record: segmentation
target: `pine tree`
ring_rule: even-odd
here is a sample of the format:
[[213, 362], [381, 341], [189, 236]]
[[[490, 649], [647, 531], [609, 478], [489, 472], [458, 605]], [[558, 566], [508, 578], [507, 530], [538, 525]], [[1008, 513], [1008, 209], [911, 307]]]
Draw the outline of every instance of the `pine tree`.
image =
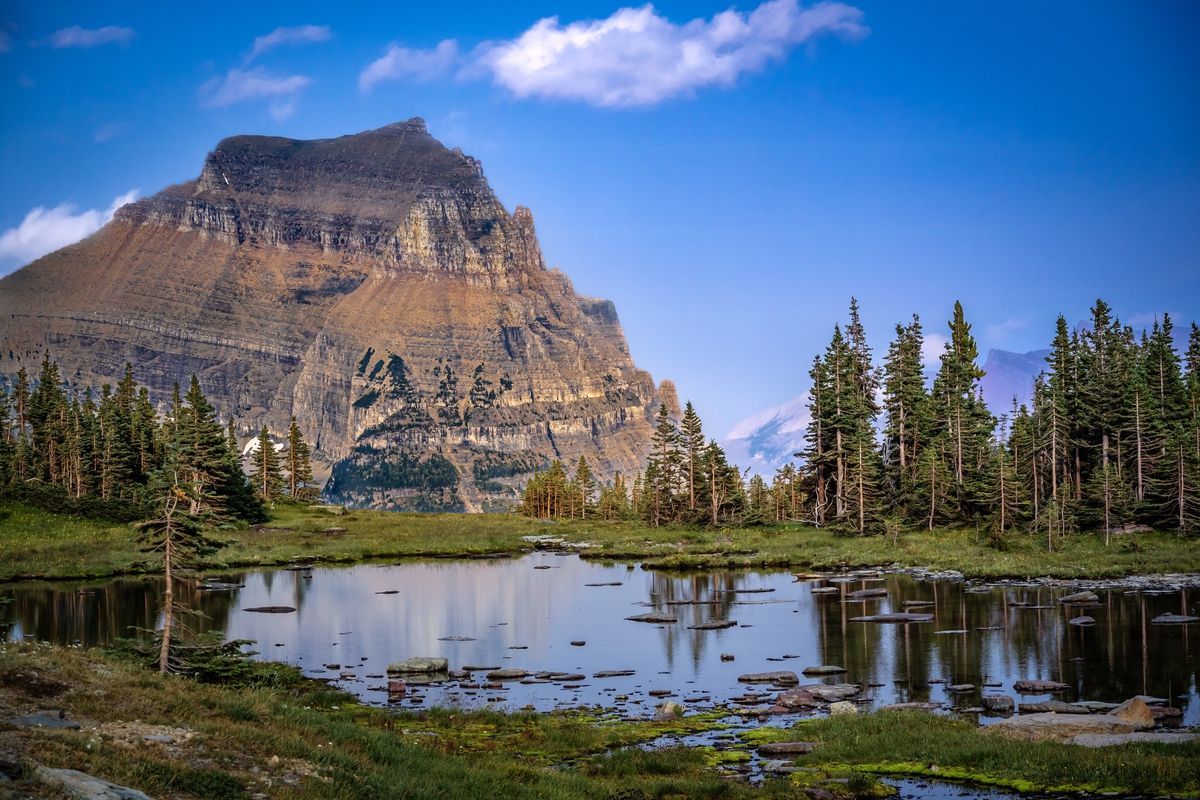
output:
[[585, 457], [581, 455], [578, 462], [574, 479], [578, 492], [580, 504], [580, 513], [581, 519], [586, 519], [587, 510], [591, 503], [596, 487], [596, 482], [586, 461]]
[[674, 422], [669, 416], [665, 404], [661, 404], [651, 441], [651, 451], [645, 476], [645, 491], [650, 524], [656, 527], [673, 519], [675, 502], [674, 489], [677, 483], [683, 458], [678, 448], [679, 438]]
[[689, 501], [688, 509], [695, 509], [697, 505], [697, 482], [703, 477], [697, 473], [702, 461], [705, 442], [701, 421], [694, 409], [692, 403], [688, 400], [680, 426], [680, 441], [683, 454]]
[[264, 425], [258, 438], [258, 446], [254, 456], [254, 470], [250, 477], [250, 484], [261, 501], [265, 504], [269, 504], [283, 493], [284, 482], [281, 472], [280, 460], [266, 425]]
[[908, 326], [896, 325], [896, 338], [890, 346], [884, 369], [884, 409], [886, 416], [884, 443], [886, 477], [893, 497], [892, 504], [905, 514], [906, 501], [912, 494], [928, 420], [929, 399], [924, 380], [922, 357], [924, 338], [918, 317], [914, 314], [912, 323]]
[[308, 447], [298, 426], [296, 417], [292, 416], [287, 438], [287, 447], [285, 456], [288, 481], [289, 495], [296, 499], [308, 499], [316, 496], [317, 490], [312, 471]]

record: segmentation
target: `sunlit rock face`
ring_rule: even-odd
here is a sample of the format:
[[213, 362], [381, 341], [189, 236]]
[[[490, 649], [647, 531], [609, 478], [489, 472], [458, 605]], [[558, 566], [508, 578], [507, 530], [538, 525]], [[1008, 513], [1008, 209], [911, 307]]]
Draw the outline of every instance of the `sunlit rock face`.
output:
[[529, 210], [519, 206], [510, 215], [496, 198], [477, 161], [434, 140], [419, 119], [335, 139], [307, 141], [243, 135], [224, 140], [209, 154], [199, 177], [124, 207], [95, 235], [40, 259], [0, 281], [0, 373], [10, 380], [23, 365], [33, 373], [47, 348], [73, 388], [116, 381], [128, 360], [159, 402], [195, 372], [224, 419], [231, 414], [244, 437], [267, 425], [281, 434], [293, 414], [316, 452], [333, 469], [328, 491], [341, 502], [374, 507], [458, 510], [499, 508], [523, 478], [555, 458], [574, 461], [583, 453], [601, 477], [641, 467], [659, 394], [650, 376], [634, 366], [613, 303], [576, 294], [566, 274], [545, 266]]

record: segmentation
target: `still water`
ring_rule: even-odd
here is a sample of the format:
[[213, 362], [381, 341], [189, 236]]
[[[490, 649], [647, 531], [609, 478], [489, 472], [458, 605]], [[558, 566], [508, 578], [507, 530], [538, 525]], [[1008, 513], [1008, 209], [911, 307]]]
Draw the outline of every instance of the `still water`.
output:
[[[788, 572], [721, 572], [687, 576], [583, 561], [575, 555], [539, 552], [515, 560], [442, 560], [320, 568], [303, 571], [269, 569], [196, 577], [243, 585], [218, 592], [186, 587], [183, 600], [206, 615], [195, 627], [224, 631], [228, 637], [255, 640], [260, 657], [295, 663], [312, 677], [329, 678], [370, 702], [386, 703], [386, 664], [414, 656], [446, 657], [452, 670], [467, 665], [583, 674], [582, 681], [527, 684], [505, 681], [503, 690], [465, 689], [454, 683], [411, 689], [403, 704], [479, 706], [495, 701], [508, 708], [613, 704], [617, 694], [630, 698], [619, 705], [629, 717], [649, 715], [657, 701], [649, 691], [669, 690], [688, 707], [702, 709], [746, 694], [741, 674], [830, 665], [845, 667], [846, 674], [800, 681], [866, 684], [867, 707], [896, 702], [941, 702], [962, 708], [978, 706], [981, 693], [1013, 694], [1014, 680], [1039, 678], [1070, 684], [1066, 693], [1015, 699], [1119, 702], [1137, 694], [1166, 698], [1183, 712], [1182, 724], [1200, 725], [1197, 652], [1200, 626], [1151, 624], [1161, 613], [1187, 614], [1200, 598], [1196, 589], [1146, 593], [1123, 589], [1098, 590], [1099, 603], [1082, 611], [1053, 602], [1069, 590], [1033, 587], [973, 589], [956, 582], [915, 580], [905, 574], [801, 581]], [[62, 643], [102, 644], [155, 627], [160, 618], [161, 579], [147, 576], [84, 584], [32, 583], [0, 587], [14, 601], [3, 610], [13, 622], [10, 637]], [[906, 610], [934, 614], [934, 621], [899, 625], [852, 621], [852, 617]], [[670, 611], [679, 621], [660, 625], [625, 620], [650, 611]], [[688, 626], [716, 620], [737, 620], [736, 628], [692, 631]], [[886, 596], [850, 602], [848, 592], [881, 588]], [[266, 614], [247, 610], [265, 606], [294, 606], [294, 613]], [[1068, 619], [1084, 612], [1097, 621], [1091, 627], [1070, 626]], [[600, 670], [634, 670], [632, 677], [593, 678]], [[974, 684], [973, 692], [950, 694], [949, 684]], [[813, 593], [821, 586], [837, 588], [837, 593]]]

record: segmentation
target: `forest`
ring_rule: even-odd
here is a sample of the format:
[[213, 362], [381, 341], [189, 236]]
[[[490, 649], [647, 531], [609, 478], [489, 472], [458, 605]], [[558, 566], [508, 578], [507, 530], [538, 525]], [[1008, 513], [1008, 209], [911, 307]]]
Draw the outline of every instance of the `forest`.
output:
[[1040, 536], [1051, 552], [1072, 533], [1111, 534], [1150, 528], [1194, 535], [1200, 527], [1200, 330], [1194, 322], [1181, 359], [1169, 314], [1140, 332], [1121, 322], [1106, 303], [1097, 299], [1088, 322], [1073, 329], [1059, 316], [1046, 367], [1035, 383], [1032, 404], [992, 410], [983, 400], [977, 345], [960, 303], [955, 304], [947, 341], [931, 378], [922, 359], [925, 338], [919, 318], [898, 325], [881, 364], [876, 364], [853, 298], [846, 325], [836, 325], [825, 353], [815, 356], [808, 374], [810, 420], [804, 449], [770, 479], [740, 472], [713, 438], [705, 441], [701, 422], [690, 402], [678, 422], [660, 407], [646, 469], [629, 482], [618, 474], [612, 482], [598, 485], [582, 457], [571, 475], [558, 461], [528, 481], [519, 511], [540, 518], [640, 519], [651, 525], [678, 524], [739, 525], [798, 521], [848, 535], [899, 535], [907, 529], [973, 528], [999, 549], [1011, 535]]
[[223, 429], [195, 374], [183, 395], [177, 383], [164, 414], [152, 405], [147, 388], [139, 385], [129, 364], [117, 386], [103, 385], [97, 395], [88, 389], [79, 394], [65, 392], [57, 364], [46, 353], [35, 381], [21, 368], [10, 392], [0, 391], [0, 499], [16, 499], [58, 512], [133, 522], [154, 515], [172, 486], [194, 498], [187, 506], [193, 513], [203, 507], [209, 522], [266, 522], [268, 506], [277, 501], [306, 501], [320, 496], [312, 475], [309, 450], [293, 418], [281, 450], [265, 426], [251, 450], [253, 464], [247, 477], [232, 418]]

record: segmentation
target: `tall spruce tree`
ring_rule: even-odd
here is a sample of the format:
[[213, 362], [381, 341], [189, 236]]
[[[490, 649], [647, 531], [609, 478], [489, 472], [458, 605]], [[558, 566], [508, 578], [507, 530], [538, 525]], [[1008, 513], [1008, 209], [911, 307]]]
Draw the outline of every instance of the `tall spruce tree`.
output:
[[284, 483], [279, 456], [272, 439], [268, 427], [264, 425], [258, 438], [258, 445], [253, 460], [254, 468], [250, 478], [250, 485], [263, 504], [269, 504], [283, 494]]
[[289, 426], [285, 456], [289, 496], [296, 499], [311, 499], [317, 495], [317, 488], [312, 471], [309, 449], [298, 426], [297, 418], [293, 415]]
[[699, 473], [705, 444], [701, 421], [690, 400], [686, 404], [683, 417], [680, 424], [679, 433], [688, 494], [688, 509], [697, 508], [697, 482], [703, 478]]

